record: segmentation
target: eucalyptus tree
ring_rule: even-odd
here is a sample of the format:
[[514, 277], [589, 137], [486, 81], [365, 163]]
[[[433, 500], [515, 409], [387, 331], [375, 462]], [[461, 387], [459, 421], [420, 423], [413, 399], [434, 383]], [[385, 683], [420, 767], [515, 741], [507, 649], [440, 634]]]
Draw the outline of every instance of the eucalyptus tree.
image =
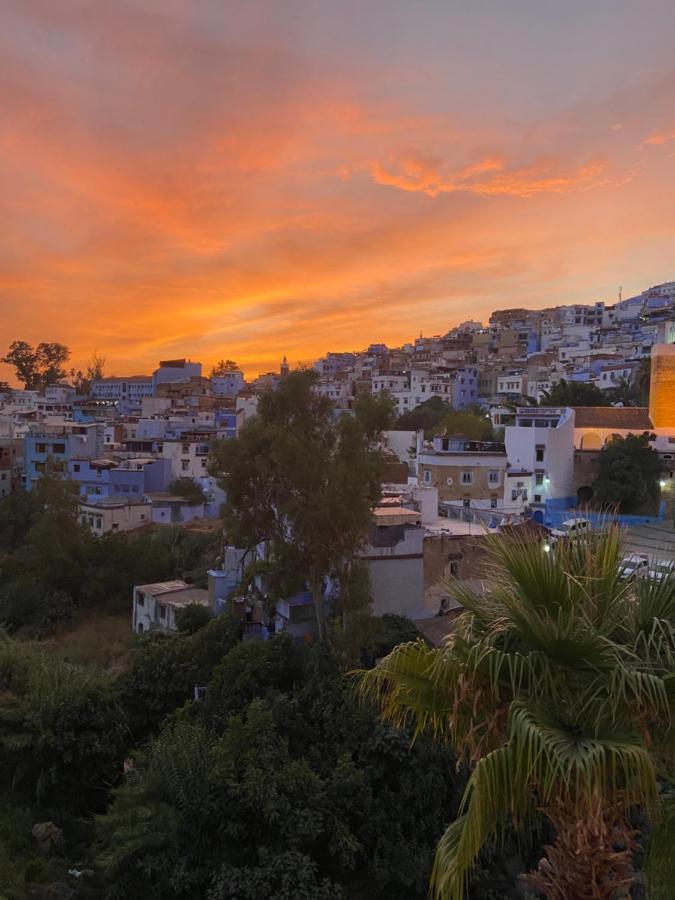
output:
[[228, 540], [246, 549], [265, 541], [270, 542], [276, 566], [289, 574], [297, 574], [308, 585], [313, 598], [319, 636], [325, 636], [325, 578], [347, 570], [365, 536], [372, 508], [379, 494], [378, 451], [371, 449], [365, 430], [356, 418], [336, 419], [334, 404], [317, 391], [317, 375], [307, 369], [289, 374], [276, 390], [268, 390], [260, 396], [257, 415], [248, 421], [236, 438], [215, 444], [211, 470], [226, 493], [223, 515]]
[[437, 847], [430, 889], [436, 898], [459, 900], [464, 896], [469, 877], [484, 848], [498, 841], [510, 828], [524, 829], [541, 815], [553, 825], [557, 836], [528, 883], [550, 898], [605, 898], [626, 896], [633, 878], [631, 815], [637, 808], [657, 830], [650, 865], [653, 896], [658, 896], [659, 874], [673, 867], [658, 831], [675, 820], [663, 815], [660, 786], [673, 774], [674, 732], [670, 723], [675, 692], [675, 577], [626, 584], [620, 580], [621, 542], [617, 529], [610, 528], [544, 552], [540, 544], [492, 538], [489, 580], [483, 593], [455, 583], [452, 590], [466, 609], [446, 644], [434, 649], [419, 641], [398, 646], [376, 668], [361, 675], [360, 690], [375, 700], [385, 718], [400, 725], [413, 720], [417, 733], [428, 731], [454, 748], [472, 769], [457, 819], [450, 824]]

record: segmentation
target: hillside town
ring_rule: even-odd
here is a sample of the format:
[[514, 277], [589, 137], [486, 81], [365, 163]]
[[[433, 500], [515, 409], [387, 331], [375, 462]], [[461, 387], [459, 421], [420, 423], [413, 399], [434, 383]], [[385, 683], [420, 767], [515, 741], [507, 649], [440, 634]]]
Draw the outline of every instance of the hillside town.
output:
[[[658, 501], [650, 508], [619, 516], [638, 554], [671, 558], [669, 528], [675, 495], [675, 409], [670, 396], [675, 377], [675, 282], [668, 282], [611, 305], [604, 302], [539, 310], [509, 309], [494, 311], [487, 326], [469, 320], [440, 335], [419, 338], [396, 349], [375, 343], [360, 351], [328, 353], [314, 363], [316, 392], [332, 401], [335, 417], [350, 416], [359, 397], [387, 398], [393, 416], [378, 438], [389, 462], [361, 557], [368, 563], [374, 614], [396, 613], [422, 622], [450, 609], [454, 601], [437, 586], [446, 575], [467, 581], [477, 577], [485, 560], [484, 536], [520, 528], [551, 536], [582, 514], [590, 523], [602, 513], [592, 511], [600, 451], [617, 438], [646, 434], [662, 465]], [[277, 389], [291, 371], [285, 357], [278, 369], [247, 382], [237, 364], [227, 359], [206, 375], [202, 364], [188, 359], [162, 360], [152, 374], [95, 378], [83, 389], [63, 379], [21, 390], [4, 385], [0, 393], [0, 496], [33, 489], [45, 472], [78, 485], [80, 521], [97, 536], [152, 527], [217, 521], [225, 496], [209, 466], [214, 441], [232, 439], [255, 417], [261, 394]], [[180, 582], [140, 585], [133, 594], [133, 631], [175, 630], [175, 610], [194, 603], [222, 613], [254, 559], [264, 559], [270, 549], [262, 545], [252, 554], [225, 541], [221, 561], [210, 570], [208, 589]], [[314, 626], [309, 590], [276, 602], [273, 617], [262, 615], [261, 604], [241, 599], [239, 612], [252, 636], [285, 630], [301, 640]], [[431, 405], [452, 413], [467, 413], [485, 423], [485, 436], [412, 426], [410, 415]], [[593, 404], [574, 402], [574, 388], [595, 391]], [[265, 594], [264, 577], [256, 576], [257, 597]]]

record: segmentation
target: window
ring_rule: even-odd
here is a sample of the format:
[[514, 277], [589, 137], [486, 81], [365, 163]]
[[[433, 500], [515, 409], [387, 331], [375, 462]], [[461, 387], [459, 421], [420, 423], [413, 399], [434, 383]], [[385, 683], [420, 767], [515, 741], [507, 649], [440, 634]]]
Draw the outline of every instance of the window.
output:
[[37, 443], [36, 446], [36, 452], [39, 453], [46, 453], [46, 444], [44, 443]]
[[545, 450], [544, 446], [538, 445], [537, 444], [535, 452], [535, 456], [536, 462], [544, 462], [544, 454]]
[[183, 444], [182, 447], [182, 453], [185, 454], [189, 454], [189, 444]]
[[488, 475], [488, 484], [499, 484], [500, 478], [500, 472], [497, 470], [491, 470]]
[[539, 494], [535, 494], [534, 497], [534, 502], [537, 503], [541, 503], [541, 495]]
[[144, 606], [144, 597], [143, 595], [139, 593], [136, 598], [137, 602], [137, 605], [142, 606]]
[[473, 472], [462, 472], [461, 479], [462, 484], [472, 484], [473, 480]]
[[463, 507], [466, 508], [470, 508], [470, 502], [471, 502], [469, 497], [464, 497], [463, 500]]
[[80, 464], [77, 464], [77, 463], [73, 465], [73, 471], [76, 472], [80, 472], [80, 468], [81, 468]]
[[189, 469], [189, 460], [182, 460], [181, 463], [181, 467], [182, 471], [188, 471]]
[[423, 479], [425, 484], [431, 484], [432, 480], [432, 475], [431, 470], [425, 470], [424, 472]]
[[498, 503], [498, 499], [496, 495], [492, 495], [490, 499], [490, 505], [491, 509], [497, 509]]
[[167, 618], [166, 617], [166, 607], [162, 604], [158, 604], [159, 617], [163, 619]]
[[536, 486], [540, 486], [543, 485], [544, 481], [544, 477], [543, 473], [537, 473], [535, 477], [535, 482]]

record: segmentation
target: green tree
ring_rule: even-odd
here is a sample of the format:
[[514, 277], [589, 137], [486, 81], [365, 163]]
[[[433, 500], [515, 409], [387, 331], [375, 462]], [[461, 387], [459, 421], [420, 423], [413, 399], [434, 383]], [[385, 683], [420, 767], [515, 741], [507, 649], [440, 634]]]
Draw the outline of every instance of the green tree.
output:
[[352, 406], [354, 413], [369, 441], [376, 441], [380, 439], [383, 432], [392, 429], [395, 421], [395, 415], [396, 403], [389, 391], [382, 391], [377, 394], [360, 393], [355, 399]]
[[491, 582], [485, 594], [455, 586], [465, 611], [446, 646], [434, 650], [417, 641], [399, 646], [374, 670], [362, 674], [361, 691], [375, 700], [385, 718], [399, 725], [412, 719], [418, 732], [428, 730], [474, 763], [458, 819], [448, 827], [437, 848], [431, 886], [433, 897], [456, 900], [465, 896], [467, 877], [484, 847], [504, 834], [510, 822], [521, 829], [539, 810], [557, 833], [540, 867], [529, 879], [531, 886], [551, 897], [590, 897], [593, 884], [604, 898], [624, 892], [634, 876], [629, 818], [635, 806], [657, 824], [660, 816], [656, 773], [674, 771], [670, 724], [674, 697], [670, 686], [675, 673], [675, 578], [629, 585], [618, 580], [622, 550], [616, 528], [558, 547], [555, 554], [544, 554], [539, 545], [493, 540]]
[[33, 389], [41, 384], [50, 385], [65, 379], [67, 373], [63, 367], [70, 356], [70, 350], [64, 345], [57, 342], [42, 342], [35, 347], [25, 341], [13, 341], [6, 354], [0, 361], [14, 367], [17, 379], [22, 383], [26, 389]]
[[169, 492], [195, 505], [205, 502], [205, 498], [204, 493], [197, 483], [191, 478], [187, 477], [177, 477], [171, 481], [168, 487]]
[[454, 410], [444, 415], [435, 433], [443, 431], [448, 435], [465, 435], [474, 440], [490, 441], [495, 439], [490, 416], [479, 408], [464, 410]]
[[[374, 484], [378, 454], [373, 455], [358, 420], [346, 418], [336, 424], [332, 402], [315, 391], [317, 373], [303, 369], [288, 376], [277, 390], [262, 393], [257, 416], [246, 424], [237, 438], [219, 442], [214, 447], [211, 468], [227, 498], [224, 508], [225, 528], [231, 543], [247, 548], [266, 540], [272, 544], [275, 564], [284, 572], [299, 575], [307, 582], [313, 598], [319, 638], [325, 635], [324, 581], [338, 567], [344, 567], [349, 555], [348, 544], [362, 540], [376, 493]], [[351, 529], [350, 540], [341, 540], [337, 523], [345, 524], [344, 508], [347, 496]]]
[[570, 381], [562, 379], [548, 391], [544, 392], [538, 404], [543, 407], [556, 406], [563, 407], [610, 406], [610, 398], [607, 393], [591, 383]]
[[660, 497], [659, 481], [662, 471], [662, 465], [658, 453], [649, 443], [655, 438], [653, 434], [646, 433], [639, 435], [631, 435], [616, 438], [600, 450], [598, 461], [598, 476], [594, 484], [594, 500], [608, 506], [618, 506], [622, 513], [638, 512], [649, 507], [653, 512]]
[[0, 666], [0, 772], [6, 780], [6, 786], [27, 800], [79, 813], [102, 809], [109, 787], [121, 777], [123, 753], [128, 737], [125, 717], [106, 679], [76, 667], [24, 652], [16, 645], [4, 644]]
[[179, 631], [188, 634], [193, 634], [208, 624], [212, 617], [212, 611], [207, 607], [202, 606], [198, 604], [190, 604], [176, 611], [176, 625]]
[[444, 416], [452, 412], [452, 407], [439, 396], [435, 396], [399, 416], [395, 426], [399, 430], [416, 431], [423, 430], [426, 434], [432, 432], [441, 422]]

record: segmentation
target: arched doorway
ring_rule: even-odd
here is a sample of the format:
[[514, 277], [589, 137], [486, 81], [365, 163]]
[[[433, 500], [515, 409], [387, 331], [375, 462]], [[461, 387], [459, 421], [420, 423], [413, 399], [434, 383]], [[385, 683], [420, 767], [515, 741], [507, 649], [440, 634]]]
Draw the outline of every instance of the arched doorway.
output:
[[601, 436], [594, 432], [587, 432], [582, 437], [580, 446], [582, 450], [600, 450], [602, 446]]
[[538, 509], [534, 511], [533, 518], [534, 521], [539, 524], [543, 524], [544, 520], [544, 514], [542, 510]]

